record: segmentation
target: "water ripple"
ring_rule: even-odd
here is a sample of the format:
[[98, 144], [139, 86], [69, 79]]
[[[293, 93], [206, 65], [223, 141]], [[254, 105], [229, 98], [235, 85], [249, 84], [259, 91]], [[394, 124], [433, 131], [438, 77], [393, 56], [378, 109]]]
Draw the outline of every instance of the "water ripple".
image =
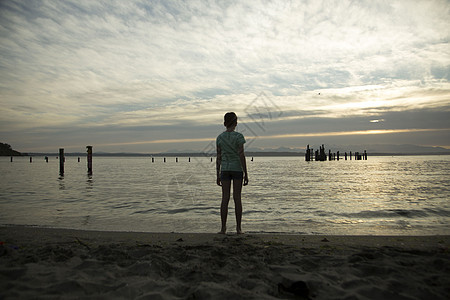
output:
[[[254, 162], [248, 162], [251, 183], [242, 190], [243, 206], [243, 225], [246, 231], [261, 232], [356, 234], [450, 234], [450, 157], [446, 156], [439, 157], [431, 156], [411, 157], [370, 157], [368, 161], [358, 161], [304, 162], [302, 158], [255, 158]], [[215, 183], [215, 165], [207, 158], [200, 158], [191, 163], [170, 161], [166, 163], [158, 162], [152, 163], [147, 157], [125, 158], [95, 157], [94, 162], [94, 175], [87, 176], [86, 165], [67, 158], [65, 176], [58, 176], [58, 160], [51, 160], [47, 163], [36, 158], [32, 164], [25, 158], [16, 158], [12, 164], [7, 158], [0, 158], [0, 172], [4, 174], [0, 191], [0, 224], [21, 224], [102, 230], [208, 232], [217, 231], [220, 224], [221, 189]], [[234, 204], [231, 198], [229, 212], [230, 229], [234, 223]]]

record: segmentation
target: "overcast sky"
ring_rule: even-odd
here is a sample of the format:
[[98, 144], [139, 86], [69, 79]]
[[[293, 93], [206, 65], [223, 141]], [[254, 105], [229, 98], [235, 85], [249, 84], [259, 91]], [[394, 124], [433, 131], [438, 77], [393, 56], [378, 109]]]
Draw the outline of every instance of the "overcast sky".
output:
[[94, 145], [94, 151], [160, 152], [174, 149], [209, 150], [215, 138], [223, 129], [223, 114], [234, 110], [239, 118], [238, 130], [246, 136], [249, 147], [275, 148], [280, 147], [304, 148], [308, 144], [406, 144], [450, 147], [450, 1], [373, 1], [98, 1], [85, 0], [65, 1], [7, 1], [0, 2], [0, 140], [23, 152], [56, 151], [61, 147], [69, 151], [85, 151], [85, 145]]

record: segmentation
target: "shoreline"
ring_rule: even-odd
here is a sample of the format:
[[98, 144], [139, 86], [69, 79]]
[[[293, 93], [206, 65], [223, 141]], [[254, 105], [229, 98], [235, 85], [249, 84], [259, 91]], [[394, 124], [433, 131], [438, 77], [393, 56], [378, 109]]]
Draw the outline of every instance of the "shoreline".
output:
[[261, 242], [297, 246], [319, 247], [327, 243], [330, 245], [338, 245], [342, 247], [396, 247], [404, 249], [429, 250], [436, 249], [435, 247], [450, 248], [450, 235], [342, 235], [279, 233], [246, 233], [242, 235], [238, 235], [234, 232], [230, 232], [224, 235], [215, 233], [148, 232], [118, 231], [87, 230], [19, 225], [0, 225], [0, 242], [10, 239], [20, 242], [30, 242], [40, 244], [59, 242], [63, 241], [68, 242], [75, 238], [88, 240], [96, 244], [102, 244], [111, 242], [128, 244], [139, 243], [145, 243], [153, 245], [159, 243], [170, 243], [182, 238], [185, 243], [192, 244], [199, 244], [213, 242], [218, 239], [228, 238], [243, 239], [256, 239]]
[[84, 298], [107, 299], [111, 298], [138, 299], [294, 299], [447, 299], [450, 294], [450, 236], [354, 236], [267, 234], [222, 235], [214, 233], [150, 233], [94, 231], [17, 226], [0, 227], [0, 298]]

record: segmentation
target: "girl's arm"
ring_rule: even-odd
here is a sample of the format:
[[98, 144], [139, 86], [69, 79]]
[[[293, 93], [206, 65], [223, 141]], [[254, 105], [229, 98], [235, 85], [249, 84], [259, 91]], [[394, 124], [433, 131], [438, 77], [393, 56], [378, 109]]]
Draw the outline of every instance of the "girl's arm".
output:
[[248, 175], [246, 161], [244, 150], [244, 148], [242, 144], [239, 148], [239, 154], [241, 165], [243, 169], [244, 173], [244, 180], [243, 184], [244, 186], [248, 184]]
[[217, 181], [217, 185], [221, 186], [222, 184], [220, 179], [220, 175], [221, 159], [222, 161], [221, 154], [221, 149], [218, 145], [217, 147], [216, 164]]

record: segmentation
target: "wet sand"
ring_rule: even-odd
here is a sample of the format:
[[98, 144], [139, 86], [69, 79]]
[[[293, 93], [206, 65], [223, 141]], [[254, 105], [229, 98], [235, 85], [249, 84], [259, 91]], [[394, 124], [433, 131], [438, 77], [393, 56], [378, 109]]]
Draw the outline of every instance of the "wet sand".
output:
[[16, 226], [0, 227], [0, 299], [59, 299], [63, 298], [86, 299], [319, 299], [450, 299], [450, 236], [332, 236], [265, 234], [226, 235], [195, 233], [149, 233], [86, 231]]

